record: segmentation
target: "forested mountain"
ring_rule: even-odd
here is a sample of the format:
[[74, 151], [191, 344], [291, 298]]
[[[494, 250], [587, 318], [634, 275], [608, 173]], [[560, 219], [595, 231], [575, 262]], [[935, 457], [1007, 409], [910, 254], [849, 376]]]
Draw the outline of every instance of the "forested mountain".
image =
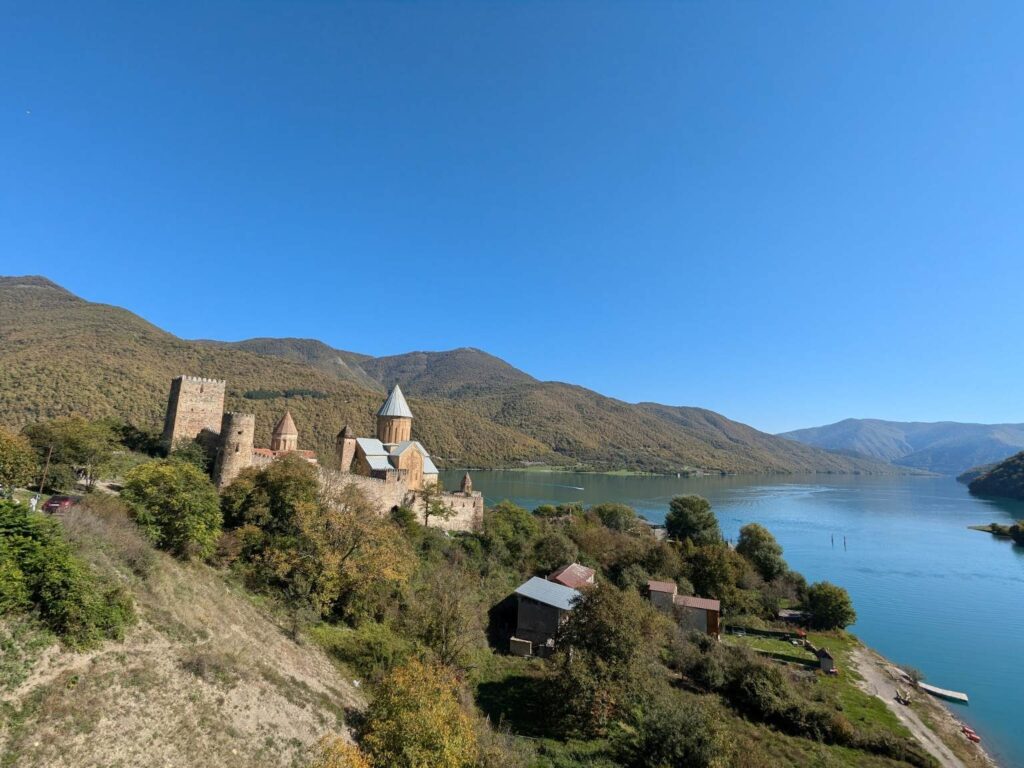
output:
[[984, 472], [979, 476], [969, 482], [969, 488], [972, 493], [985, 496], [1024, 500], [1024, 452], [1020, 452]]
[[573, 385], [540, 381], [492, 356], [472, 348], [374, 358], [303, 339], [256, 339], [234, 343], [181, 340], [121, 308], [87, 302], [44, 278], [0, 278], [0, 423], [14, 428], [39, 419], [75, 413], [91, 417], [118, 416], [142, 427], [161, 426], [170, 378], [183, 373], [228, 379], [227, 408], [257, 413], [257, 443], [268, 443], [270, 426], [287, 404], [296, 419], [304, 445], [328, 455], [339, 427], [347, 423], [366, 435], [384, 388], [400, 380], [417, 418], [413, 429], [445, 466], [512, 467], [526, 462], [668, 472], [697, 469], [726, 472], [894, 472], [882, 462], [803, 447], [700, 409], [625, 403]]
[[993, 425], [949, 422], [896, 422], [872, 419], [848, 419], [830, 425], [787, 432], [780, 436], [817, 448], [853, 452], [902, 466], [918, 468], [944, 474], [955, 475], [975, 466], [998, 462], [1024, 448], [1024, 424], [997, 424]]

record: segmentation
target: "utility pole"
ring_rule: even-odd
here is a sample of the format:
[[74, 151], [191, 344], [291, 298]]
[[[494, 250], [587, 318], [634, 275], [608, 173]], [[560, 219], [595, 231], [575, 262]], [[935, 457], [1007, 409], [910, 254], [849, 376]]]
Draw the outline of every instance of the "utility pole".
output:
[[49, 447], [44, 469], [40, 482], [38, 491], [41, 496], [45, 482], [47, 477], [53, 450], [52, 443]]

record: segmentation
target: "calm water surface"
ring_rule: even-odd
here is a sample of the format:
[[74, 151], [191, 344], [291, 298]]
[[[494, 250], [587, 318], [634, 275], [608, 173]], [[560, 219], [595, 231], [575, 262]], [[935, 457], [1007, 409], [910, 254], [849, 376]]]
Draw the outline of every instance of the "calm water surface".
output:
[[[770, 529], [784, 548], [787, 562], [811, 581], [828, 579], [849, 589], [859, 618], [852, 631], [893, 661], [919, 668], [933, 684], [969, 693], [971, 705], [955, 709], [982, 734], [984, 746], [1005, 766], [1024, 766], [1024, 673], [1020, 664], [1024, 648], [1024, 550], [984, 533], [967, 530], [967, 525], [1024, 518], [1024, 504], [978, 500], [952, 478], [906, 477], [889, 478], [820, 476], [697, 478], [629, 477], [564, 473], [498, 471], [473, 473], [474, 488], [483, 492], [489, 505], [506, 498], [530, 509], [543, 503], [616, 501], [627, 503], [651, 521], [663, 522], [672, 496], [692, 492], [711, 500], [725, 536], [734, 539], [743, 523], [757, 521]], [[462, 474], [453, 472], [444, 477], [446, 485], [455, 487]]]

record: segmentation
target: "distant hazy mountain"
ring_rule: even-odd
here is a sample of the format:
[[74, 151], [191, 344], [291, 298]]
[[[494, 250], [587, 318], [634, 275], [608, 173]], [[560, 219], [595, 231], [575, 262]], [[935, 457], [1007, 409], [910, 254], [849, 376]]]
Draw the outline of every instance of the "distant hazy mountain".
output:
[[184, 373], [228, 379], [227, 408], [257, 413], [257, 441], [268, 442], [270, 426], [286, 406], [294, 414], [303, 444], [329, 456], [338, 429], [347, 422], [363, 435], [372, 430], [372, 416], [386, 387], [400, 381], [416, 414], [414, 432], [445, 466], [510, 467], [529, 463], [666, 472], [700, 469], [715, 472], [882, 472], [899, 471], [874, 459], [819, 450], [763, 433], [704, 409], [626, 403], [577, 386], [537, 380], [496, 357], [475, 349], [412, 353], [380, 358], [339, 350], [312, 339], [253, 339], [241, 342], [190, 341], [177, 338], [124, 309], [85, 301], [42, 277], [0, 278], [0, 424], [15, 428], [36, 420], [75, 412], [90, 417], [118, 416], [140, 427], [160, 427], [170, 378]]
[[919, 468], [943, 474], [956, 475], [973, 467], [999, 462], [1024, 448], [1024, 424], [1000, 424], [992, 425], [950, 422], [896, 422], [872, 419], [849, 419], [830, 425], [787, 432], [779, 436], [818, 448], [852, 452], [902, 466]]

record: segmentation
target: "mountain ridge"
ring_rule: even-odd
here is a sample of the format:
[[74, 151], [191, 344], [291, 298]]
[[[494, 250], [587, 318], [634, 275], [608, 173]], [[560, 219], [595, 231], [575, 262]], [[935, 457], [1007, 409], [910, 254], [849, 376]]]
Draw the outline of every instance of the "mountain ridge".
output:
[[1024, 448], [1024, 424], [980, 424], [949, 421], [933, 422], [901, 422], [876, 419], [846, 419], [832, 424], [780, 433], [781, 437], [815, 447], [833, 450], [850, 451], [901, 466], [917, 468], [948, 475], [957, 475], [973, 467], [999, 462]]
[[372, 432], [372, 416], [389, 381], [399, 376], [416, 414], [415, 431], [445, 466], [510, 467], [538, 463], [598, 470], [617, 469], [658, 472], [702, 471], [731, 473], [856, 472], [892, 473], [900, 471], [881, 462], [802, 447], [702, 409], [626, 403], [571, 384], [539, 381], [487, 352], [466, 347], [444, 352], [416, 352], [379, 358], [334, 349], [313, 339], [253, 339], [237, 342], [180, 339], [125, 309], [85, 301], [43, 277], [0, 279], [0, 328], [4, 328], [0, 357], [0, 423], [16, 428], [41, 418], [78, 413], [90, 417], [118, 416], [139, 426], [160, 427], [170, 378], [183, 373], [228, 379], [226, 408], [256, 413], [258, 444], [269, 442], [269, 427], [286, 406], [297, 420], [303, 445], [329, 456], [338, 428], [347, 423], [364, 435]]

